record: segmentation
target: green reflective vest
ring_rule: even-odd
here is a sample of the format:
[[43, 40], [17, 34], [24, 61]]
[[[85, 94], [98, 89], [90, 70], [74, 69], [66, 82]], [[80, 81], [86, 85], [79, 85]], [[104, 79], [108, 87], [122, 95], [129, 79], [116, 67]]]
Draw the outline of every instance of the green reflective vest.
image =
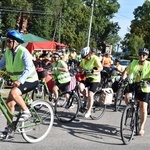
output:
[[[14, 81], [18, 80], [20, 76], [23, 72], [25, 67], [24, 64], [22, 57], [23, 57], [23, 53], [25, 49], [23, 46], [19, 46], [19, 47], [15, 55], [15, 57], [13, 61], [12, 51], [11, 51], [8, 49], [7, 48], [5, 53], [6, 57], [6, 69], [8, 73], [9, 74], [11, 79]], [[37, 80], [38, 80], [38, 78], [34, 65], [33, 66], [32, 73], [30, 74], [26, 80], [28, 82], [33, 82]]]
[[[66, 83], [70, 81], [71, 81], [71, 77], [69, 71], [68, 72], [64, 72], [59, 70], [56, 70], [52, 72], [53, 81], [54, 80], [58, 80], [60, 84], [61, 83], [62, 85], [62, 83]], [[52, 67], [62, 68], [63, 67], [62, 64], [65, 63], [64, 61], [60, 60], [59, 59], [58, 64], [54, 62], [52, 63]]]
[[[133, 76], [133, 82], [139, 82], [140, 80], [149, 78], [150, 80], [150, 62], [146, 60], [145, 64], [144, 64], [141, 69], [141, 66], [139, 64], [139, 60], [133, 60], [129, 66], [127, 68], [127, 72], [128, 76], [132, 78]], [[144, 85], [142, 85], [141, 88], [143, 92], [148, 93], [150, 92], [150, 85], [146, 84]], [[140, 72], [140, 77], [139, 74], [139, 70]]]
[[[98, 68], [102, 65], [101, 64], [99, 60], [99, 57], [95, 55], [92, 55], [90, 60], [82, 59], [81, 64], [80, 62], [80, 67], [85, 70], [91, 70], [95, 67]], [[100, 72], [95, 72], [97, 73], [88, 73], [86, 74], [86, 78], [93, 78], [92, 82], [100, 82]]]

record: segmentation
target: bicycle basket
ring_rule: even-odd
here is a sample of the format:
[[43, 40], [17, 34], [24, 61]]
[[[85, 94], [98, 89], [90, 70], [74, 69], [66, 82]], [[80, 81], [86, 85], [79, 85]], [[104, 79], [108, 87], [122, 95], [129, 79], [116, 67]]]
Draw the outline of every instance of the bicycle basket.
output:
[[100, 94], [99, 101], [101, 104], [108, 104], [106, 105], [112, 104], [113, 96], [113, 92], [112, 88], [105, 88], [103, 89], [102, 89]]

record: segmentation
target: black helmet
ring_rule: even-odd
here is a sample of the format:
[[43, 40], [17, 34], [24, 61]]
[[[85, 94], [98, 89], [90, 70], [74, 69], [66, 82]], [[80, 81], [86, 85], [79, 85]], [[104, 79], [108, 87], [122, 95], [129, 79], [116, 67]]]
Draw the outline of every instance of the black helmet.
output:
[[60, 58], [61, 57], [59, 53], [57, 52], [56, 52], [52, 54], [52, 57], [55, 57]]
[[96, 49], [95, 48], [91, 48], [91, 52], [92, 52], [96, 53]]
[[8, 38], [12, 38], [12, 39], [17, 41], [19, 43], [24, 43], [24, 39], [21, 33], [16, 30], [9, 30], [6, 34], [7, 39]]
[[138, 54], [142, 53], [146, 53], [145, 54], [149, 55], [149, 50], [146, 48], [141, 48], [138, 50]]
[[120, 62], [120, 60], [121, 59], [117, 58], [116, 57], [115, 62]]

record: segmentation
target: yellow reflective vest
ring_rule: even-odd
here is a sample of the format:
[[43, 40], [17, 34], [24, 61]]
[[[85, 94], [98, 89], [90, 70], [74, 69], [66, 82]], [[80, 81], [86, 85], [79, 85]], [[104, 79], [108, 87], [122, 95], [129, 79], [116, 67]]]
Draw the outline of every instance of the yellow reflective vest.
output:
[[[25, 68], [24, 63], [22, 57], [23, 57], [23, 53], [25, 48], [21, 46], [20, 45], [15, 55], [15, 57], [13, 61], [12, 51], [11, 51], [8, 49], [7, 48], [5, 53], [6, 59], [6, 70], [10, 76], [10, 78], [14, 81], [18, 80], [18, 79], [23, 72]], [[33, 66], [32, 73], [30, 74], [26, 80], [28, 82], [33, 82], [37, 80], [38, 80], [37, 74], [35, 68], [33, 64]]]
[[[127, 68], [127, 70], [126, 70], [129, 77], [133, 76], [131, 77], [133, 77], [133, 81], [136, 82], [138, 82], [143, 79], [150, 79], [150, 62], [146, 60], [144, 65], [143, 66], [139, 65], [139, 60], [133, 60]], [[144, 86], [143, 84], [141, 88], [143, 92], [148, 93], [150, 92], [150, 85], [146, 84]]]

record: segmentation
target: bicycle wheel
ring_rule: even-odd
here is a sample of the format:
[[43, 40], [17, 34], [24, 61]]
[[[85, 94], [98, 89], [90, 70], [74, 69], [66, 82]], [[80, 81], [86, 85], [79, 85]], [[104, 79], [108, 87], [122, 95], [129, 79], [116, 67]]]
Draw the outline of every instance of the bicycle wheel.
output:
[[45, 94], [44, 85], [42, 84], [38, 84], [38, 85], [32, 92], [32, 98], [33, 100], [42, 99], [44, 100], [45, 98]]
[[127, 105], [126, 108], [125, 108], [121, 118], [120, 130], [121, 134], [121, 138], [124, 144], [126, 144], [126, 145], [130, 143], [133, 138], [134, 131], [135, 125], [135, 112], [134, 108], [130, 105]]
[[38, 142], [44, 139], [49, 133], [52, 127], [54, 119], [54, 115], [53, 110], [49, 102], [42, 100], [35, 100], [31, 105], [30, 111], [31, 113], [31, 117], [27, 120], [23, 122], [22, 121], [21, 133], [23, 137], [27, 142], [34, 143]]
[[[55, 114], [57, 119], [61, 122], [65, 123], [70, 122], [76, 118], [79, 108], [79, 97], [78, 99], [77, 95], [74, 94], [69, 92], [63, 92], [60, 96], [59, 94], [59, 98], [55, 104]], [[66, 98], [66, 94], [67, 96], [67, 101]]]
[[119, 88], [117, 92], [116, 92], [114, 104], [115, 106], [115, 111], [118, 111], [121, 105], [121, 103], [124, 98], [124, 88], [120, 87], [122, 88]]
[[94, 120], [100, 119], [104, 114], [104, 113], [106, 109], [106, 104], [102, 104], [99, 99], [100, 95], [100, 93], [98, 90], [94, 95], [94, 101], [91, 113], [91, 116], [90, 117]]

